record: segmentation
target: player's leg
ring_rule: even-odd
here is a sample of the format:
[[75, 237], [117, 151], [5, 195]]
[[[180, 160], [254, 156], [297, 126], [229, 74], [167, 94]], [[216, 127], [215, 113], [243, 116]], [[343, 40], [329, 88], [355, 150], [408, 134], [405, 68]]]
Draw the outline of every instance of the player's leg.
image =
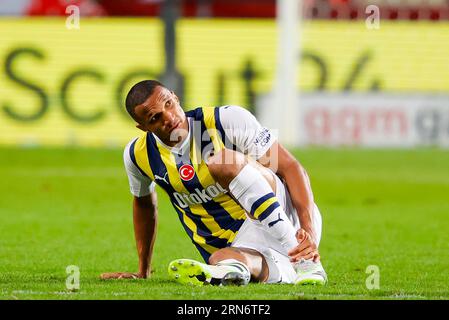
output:
[[[321, 262], [313, 262], [313, 260], [302, 260], [293, 264], [293, 273], [290, 267], [291, 264], [289, 258], [278, 254], [279, 249], [273, 248], [275, 249], [270, 253], [275, 256], [276, 266], [281, 272], [283, 279], [287, 282], [298, 284], [325, 284], [327, 281], [327, 276]], [[276, 184], [276, 195], [287, 214], [291, 218], [292, 222], [296, 229], [300, 229], [300, 225], [296, 210], [293, 205], [288, 191], [285, 185], [279, 177], [275, 176]], [[317, 206], [315, 204], [314, 207], [312, 217], [313, 225], [313, 231], [317, 238], [317, 246], [319, 245], [322, 229], [322, 221], [320, 212]], [[269, 240], [270, 235], [266, 235], [268, 238], [268, 242], [273, 242], [274, 239]]]
[[268, 278], [268, 267], [263, 255], [255, 250], [247, 248], [234, 248], [230, 247], [221, 249], [212, 254], [208, 264], [190, 259], [178, 259], [171, 262], [168, 270], [169, 276], [176, 281], [184, 284], [203, 285], [247, 285], [250, 281], [263, 282]]
[[209, 257], [209, 265], [223, 265], [235, 263], [243, 264], [245, 266], [249, 273], [252, 281], [259, 282], [264, 282], [267, 280], [269, 273], [268, 266], [264, 256], [259, 252], [253, 249], [247, 248], [243, 248], [227, 247], [229, 248], [224, 248], [217, 251]]
[[219, 182], [222, 187], [229, 190], [230, 185], [232, 181], [247, 164], [258, 170], [262, 177], [267, 181], [270, 186], [271, 190], [275, 191], [277, 183], [272, 173], [269, 172], [269, 169], [264, 167], [256, 161], [250, 159], [240, 152], [229, 149], [222, 149], [222, 150], [209, 157], [207, 160], [207, 164], [210, 172], [215, 179]]
[[260, 170], [257, 163], [251, 163], [246, 156], [239, 152], [228, 149], [223, 149], [208, 159], [207, 164], [210, 172], [216, 181], [224, 188], [226, 188], [245, 210], [251, 219], [256, 219], [262, 223], [268, 231], [271, 234], [283, 245], [285, 255], [289, 251], [297, 246], [298, 242], [295, 235], [296, 231], [278, 201], [274, 193], [275, 183], [273, 179], [273, 175], [263, 175], [264, 170]]
[[[316, 263], [312, 261], [303, 260], [293, 266], [296, 279], [291, 279], [290, 265], [287, 252], [298, 244], [295, 236], [296, 230], [300, 228], [296, 212], [291, 203], [286, 187], [274, 173], [257, 162], [250, 162], [242, 153], [225, 149], [208, 160], [209, 169], [216, 180], [233, 195], [247, 212], [256, 212], [256, 216], [265, 227], [266, 232], [281, 244], [282, 248], [276, 248], [274, 252], [263, 250], [270, 265], [271, 274], [270, 281], [275, 283], [278, 276], [285, 282], [303, 284], [323, 284], [327, 282], [327, 277], [320, 262]], [[277, 195], [274, 203], [278, 208], [269, 214], [270, 208], [260, 204], [260, 196], [271, 191]], [[321, 234], [321, 216], [315, 205], [314, 221], [317, 217], [319, 221], [315, 221], [314, 226], [319, 229], [315, 234]], [[277, 252], [282, 252], [285, 258], [272, 256]], [[259, 205], [259, 214], [254, 207]], [[254, 245], [249, 247], [262, 249]], [[275, 242], [270, 240], [268, 246]], [[282, 207], [278, 202], [282, 201]], [[281, 224], [281, 220], [287, 222]], [[244, 241], [243, 246], [247, 247]], [[261, 216], [265, 221], [261, 220]]]

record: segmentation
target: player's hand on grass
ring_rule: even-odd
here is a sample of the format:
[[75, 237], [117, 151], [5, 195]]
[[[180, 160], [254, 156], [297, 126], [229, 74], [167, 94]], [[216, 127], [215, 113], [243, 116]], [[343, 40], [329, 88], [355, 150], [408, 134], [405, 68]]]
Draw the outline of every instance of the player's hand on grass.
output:
[[296, 238], [298, 239], [298, 246], [290, 251], [289, 254], [291, 262], [296, 262], [302, 259], [308, 260], [312, 259], [314, 262], [318, 262], [320, 260], [320, 256], [318, 250], [318, 248], [313, 239], [309, 233], [303, 229], [299, 229], [296, 234]]
[[131, 279], [146, 278], [146, 276], [142, 274], [138, 273], [120, 272], [113, 272], [111, 273], [102, 273], [100, 277], [102, 280], [119, 279]]

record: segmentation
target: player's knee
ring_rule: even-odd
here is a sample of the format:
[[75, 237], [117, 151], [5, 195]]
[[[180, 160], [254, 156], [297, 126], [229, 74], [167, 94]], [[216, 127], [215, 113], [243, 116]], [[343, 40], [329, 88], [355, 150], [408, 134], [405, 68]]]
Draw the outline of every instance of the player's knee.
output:
[[211, 265], [215, 265], [219, 262], [225, 259], [226, 259], [225, 254], [222, 253], [223, 249], [215, 252], [209, 257], [208, 263]]
[[247, 264], [247, 262], [245, 256], [239, 252], [239, 251], [232, 248], [223, 248], [213, 253], [210, 257], [208, 262], [212, 265], [216, 265], [219, 262], [228, 259], [235, 259]]
[[246, 158], [242, 153], [228, 149], [222, 149], [208, 159], [207, 164], [209, 171], [214, 178], [232, 178], [236, 176], [244, 166], [247, 162]]

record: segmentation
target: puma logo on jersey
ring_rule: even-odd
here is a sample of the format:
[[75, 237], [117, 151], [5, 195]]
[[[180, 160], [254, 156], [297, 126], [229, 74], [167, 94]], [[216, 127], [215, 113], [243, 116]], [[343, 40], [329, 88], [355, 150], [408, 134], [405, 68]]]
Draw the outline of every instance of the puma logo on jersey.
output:
[[215, 185], [210, 185], [204, 189], [195, 188], [194, 192], [188, 193], [173, 192], [173, 196], [176, 200], [178, 204], [181, 208], [185, 208], [191, 205], [200, 204], [205, 203], [222, 194], [228, 192], [227, 190], [220, 186], [217, 181]]
[[274, 226], [275, 224], [281, 221], [285, 221], [284, 220], [280, 218], [280, 213], [278, 213], [278, 219], [274, 221], [269, 222], [268, 225], [270, 227]]
[[161, 177], [157, 175], [154, 175], [154, 177], [155, 179], [164, 181], [165, 183], [169, 184], [169, 183], [166, 179], [166, 178], [168, 174], [168, 172], [166, 172], [164, 176], [165, 177]]

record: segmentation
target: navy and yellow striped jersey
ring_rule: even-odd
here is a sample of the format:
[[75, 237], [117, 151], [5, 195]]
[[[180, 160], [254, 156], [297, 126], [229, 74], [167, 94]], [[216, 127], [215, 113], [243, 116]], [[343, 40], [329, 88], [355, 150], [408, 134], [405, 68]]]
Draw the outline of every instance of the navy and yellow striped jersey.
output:
[[209, 107], [204, 107], [185, 112], [189, 122], [189, 142], [187, 151], [179, 154], [166, 148], [152, 133], [146, 132], [130, 144], [129, 153], [131, 160], [144, 176], [148, 177], [162, 188], [169, 196], [172, 204], [185, 230], [206, 262], [212, 253], [220, 249], [231, 245], [246, 217], [245, 211], [212, 177], [204, 160], [209, 151], [216, 152], [230, 146], [236, 149], [227, 139], [226, 135], [221, 125], [219, 108]]

